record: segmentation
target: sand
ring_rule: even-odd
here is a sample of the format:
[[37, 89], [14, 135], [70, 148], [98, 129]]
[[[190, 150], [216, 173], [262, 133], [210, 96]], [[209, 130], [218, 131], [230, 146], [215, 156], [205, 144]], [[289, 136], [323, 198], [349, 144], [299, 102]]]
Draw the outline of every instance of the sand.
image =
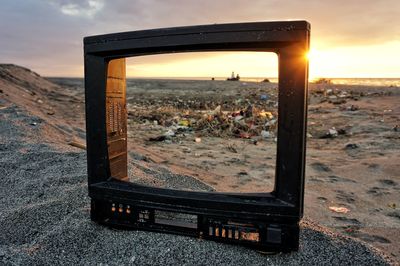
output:
[[[192, 265], [197, 264], [233, 264], [237, 265], [286, 264], [290, 265], [321, 264], [356, 264], [381, 265], [398, 262], [398, 234], [399, 222], [396, 208], [387, 207], [388, 202], [398, 203], [398, 177], [394, 172], [398, 167], [383, 155], [376, 158], [362, 152], [355, 154], [361, 157], [350, 160], [338, 160], [347, 152], [339, 145], [344, 144], [349, 140], [332, 139], [328, 150], [317, 149], [310, 145], [308, 167], [306, 190], [305, 217], [302, 223], [300, 251], [288, 254], [264, 255], [246, 248], [179, 236], [137, 231], [123, 231], [106, 228], [91, 222], [89, 218], [89, 200], [87, 193], [85, 151], [67, 144], [70, 140], [83, 141], [82, 92], [78, 93], [71, 88], [58, 86], [51, 83], [41, 84], [43, 92], [33, 85], [35, 79], [46, 82], [29, 71], [13, 66], [2, 66], [0, 80], [0, 176], [2, 184], [0, 194], [0, 261], [5, 264], [34, 265], [71, 264], [107, 264], [111, 265], [174, 264]], [[192, 178], [182, 165], [173, 161], [160, 167], [159, 162], [165, 160], [162, 153], [153, 154], [152, 146], [144, 145], [130, 152], [131, 163], [154, 177], [168, 180], [166, 184], [174, 187], [173, 180], [178, 180], [186, 186], [201, 190], [206, 182], [197, 182], [199, 178]], [[347, 215], [333, 213], [327, 209], [329, 205], [345, 205], [351, 210]], [[384, 153], [393, 157], [400, 156], [394, 145], [398, 140], [390, 140]], [[398, 120], [398, 111], [389, 99], [387, 103]], [[16, 79], [4, 78], [4, 70], [13, 75]], [[363, 175], [363, 164], [368, 170], [370, 179]], [[369, 211], [377, 208], [383, 209], [372, 215]], [[351, 233], [352, 238], [340, 233], [347, 231]], [[370, 186], [375, 192], [367, 193]], [[378, 195], [382, 190], [390, 193]], [[351, 224], [351, 230], [343, 227]], [[374, 139], [380, 145], [378, 136]], [[312, 178], [323, 180], [314, 182]], [[374, 100], [382, 98], [378, 95]], [[49, 107], [54, 113], [48, 112]]]

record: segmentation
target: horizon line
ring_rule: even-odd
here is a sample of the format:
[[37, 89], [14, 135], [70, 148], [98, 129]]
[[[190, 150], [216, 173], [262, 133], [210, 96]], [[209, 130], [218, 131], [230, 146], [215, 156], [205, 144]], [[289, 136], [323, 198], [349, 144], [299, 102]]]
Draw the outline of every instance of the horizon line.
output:
[[[189, 76], [166, 77], [162, 76], [144, 76], [140, 77], [132, 76], [128, 76], [125, 78], [130, 79], [182, 79], [186, 78], [205, 79], [209, 79], [213, 78], [220, 79], [225, 79], [228, 77], [212, 76], [205, 76], [201, 77]], [[308, 78], [312, 80], [322, 78], [329, 79], [400, 79], [400, 77], [333, 77], [323, 76], [320, 76], [316, 77]], [[84, 78], [84, 76], [47, 76], [43, 75], [42, 77], [47, 78]], [[242, 76], [239, 78], [244, 79], [278, 79], [278, 77], [258, 77]]]

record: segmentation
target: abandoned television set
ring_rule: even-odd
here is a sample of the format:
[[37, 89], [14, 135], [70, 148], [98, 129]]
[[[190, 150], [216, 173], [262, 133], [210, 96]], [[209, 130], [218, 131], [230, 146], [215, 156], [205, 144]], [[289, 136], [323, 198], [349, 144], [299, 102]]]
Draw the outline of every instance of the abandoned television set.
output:
[[[308, 75], [308, 62], [306, 55], [309, 49], [310, 33], [310, 24], [305, 21], [282, 21], [191, 26], [127, 32], [85, 37], [84, 44], [88, 187], [91, 204], [91, 219], [99, 223], [117, 227], [179, 234], [234, 244], [238, 244], [269, 252], [287, 252], [299, 249], [299, 223], [303, 215]], [[126, 75], [125, 58], [159, 54], [212, 51], [231, 51], [270, 52], [278, 54], [278, 123], [275, 174], [275, 184], [272, 192], [237, 193], [192, 191], [153, 187], [130, 182], [128, 178], [127, 160], [128, 156], [127, 141]]]

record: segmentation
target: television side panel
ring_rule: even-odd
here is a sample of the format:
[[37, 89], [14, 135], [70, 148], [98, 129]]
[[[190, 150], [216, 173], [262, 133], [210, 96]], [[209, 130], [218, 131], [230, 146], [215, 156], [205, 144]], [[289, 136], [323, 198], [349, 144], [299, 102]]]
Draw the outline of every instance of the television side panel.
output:
[[126, 97], [126, 62], [125, 57], [121, 59], [116, 59], [109, 61], [107, 69], [106, 98], [106, 118], [107, 140], [110, 174], [113, 178], [126, 181], [128, 180], [127, 159], [127, 120]]

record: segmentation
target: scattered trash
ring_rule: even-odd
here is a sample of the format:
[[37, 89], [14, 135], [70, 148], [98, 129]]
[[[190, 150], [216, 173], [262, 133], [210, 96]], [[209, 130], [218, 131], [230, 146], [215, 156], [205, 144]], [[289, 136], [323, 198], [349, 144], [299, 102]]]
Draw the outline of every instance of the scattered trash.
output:
[[353, 143], [348, 143], [347, 145], [346, 143], [345, 149], [356, 149], [360, 147], [357, 145], [358, 144]]
[[269, 119], [272, 119], [273, 118], [273, 114], [271, 112], [267, 112], [263, 110], [259, 113], [260, 118], [261, 117], [265, 117]]
[[239, 122], [238, 121], [243, 119], [244, 117], [242, 115], [238, 115], [234, 117], [235, 122]]
[[315, 80], [314, 79], [313, 83], [318, 84], [332, 84], [332, 81], [330, 79], [324, 78], [319, 78]]
[[359, 107], [356, 105], [350, 105], [352, 106], [348, 106], [347, 109], [349, 111], [355, 111], [359, 110]]
[[158, 142], [165, 141], [167, 139], [165, 135], [160, 135], [162, 136], [151, 137], [150, 136], [149, 141]]
[[211, 115], [216, 116], [222, 115], [221, 114], [221, 105], [218, 105], [213, 111], [211, 114]]
[[333, 127], [329, 129], [328, 132], [324, 133], [326, 134], [320, 137], [322, 138], [336, 138], [338, 136], [338, 132], [335, 127]]
[[[165, 141], [165, 137], [171, 141], [175, 138], [179, 138], [182, 133], [201, 132], [202, 137], [214, 136], [217, 137], [236, 137], [245, 139], [260, 136], [262, 131], [269, 131], [272, 137], [276, 135], [278, 120], [276, 105], [277, 105], [276, 96], [272, 93], [256, 92], [251, 96], [255, 97], [254, 102], [240, 97], [236, 99], [228, 99], [220, 104], [216, 104], [216, 102], [204, 103], [195, 99], [187, 101], [178, 98], [168, 103], [168, 106], [159, 106], [155, 111], [140, 107], [140, 105], [132, 106], [128, 106], [128, 112], [129, 122], [142, 123], [149, 125], [161, 126], [172, 131], [163, 137], [161, 136], [151, 138], [152, 141]], [[157, 106], [158, 102], [147, 101], [144, 103], [148, 106], [154, 105]]]
[[233, 144], [228, 144], [227, 149], [232, 152], [234, 153], [238, 153], [238, 152], [235, 145]]
[[314, 136], [312, 134], [308, 133], [307, 134], [307, 138], [312, 138]]
[[337, 132], [339, 135], [343, 135], [347, 134], [347, 131], [344, 129], [338, 129]]
[[191, 149], [188, 147], [183, 147], [183, 152], [186, 153], [191, 153]]
[[163, 135], [167, 138], [174, 137], [175, 136], [175, 132], [171, 129], [170, 129]]
[[243, 170], [239, 172], [236, 174], [239, 176], [246, 176], [249, 174], [245, 171]]
[[328, 132], [329, 136], [333, 137], [337, 137], [338, 133], [338, 131], [334, 128], [336, 127], [332, 127], [332, 128], [328, 130]]
[[37, 103], [42, 104], [43, 104], [43, 102], [40, 98], [39, 100], [38, 98]]
[[[272, 127], [275, 126], [277, 121], [276, 119], [274, 119], [267, 121], [265, 124], [265, 125], [269, 130], [271, 126]], [[272, 119], [272, 115], [271, 113], [271, 117]]]
[[262, 130], [261, 132], [261, 136], [266, 139], [273, 137], [272, 136], [272, 134], [268, 131]]
[[201, 138], [197, 137], [196, 136], [195, 141], [196, 143], [200, 143], [202, 141]]
[[[347, 100], [352, 100], [357, 101], [361, 98], [359, 97], [365, 96], [363, 92], [361, 91], [342, 91], [338, 89], [334, 89], [318, 88], [318, 87], [310, 91], [315, 96], [320, 98], [319, 103], [328, 102], [332, 104], [337, 105], [343, 104], [347, 102]], [[352, 106], [344, 107], [343, 111], [344, 110], [354, 111], [358, 110], [359, 107], [356, 105]]]
[[334, 212], [339, 213], [346, 213], [350, 211], [348, 208], [344, 207], [342, 207], [330, 206], [329, 209]]
[[239, 134], [239, 137], [245, 139], [250, 139], [251, 137], [251, 135], [249, 133], [243, 132]]
[[180, 120], [178, 124], [181, 126], [186, 126], [187, 128], [190, 124], [190, 121], [188, 120]]
[[253, 106], [251, 105], [247, 105], [249, 106], [245, 109], [244, 114], [245, 117], [249, 118], [253, 116]]
[[68, 142], [68, 145], [79, 148], [85, 150], [86, 150], [86, 145], [83, 144], [79, 142], [75, 141], [72, 141]]
[[35, 126], [37, 125], [37, 122], [34, 122], [30, 123], [30, 125]]

